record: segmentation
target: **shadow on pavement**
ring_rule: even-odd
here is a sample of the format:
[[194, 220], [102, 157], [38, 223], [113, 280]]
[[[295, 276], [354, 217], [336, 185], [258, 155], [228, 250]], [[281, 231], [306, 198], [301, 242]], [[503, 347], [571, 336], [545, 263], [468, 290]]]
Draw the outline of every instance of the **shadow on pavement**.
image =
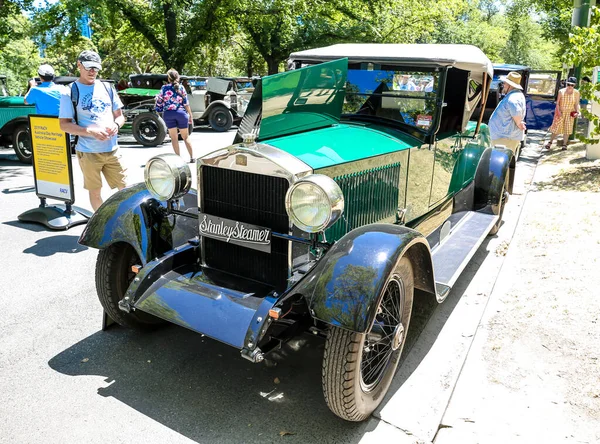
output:
[[[281, 350], [271, 353], [262, 364], [247, 363], [235, 349], [191, 331], [170, 324], [153, 332], [142, 333], [118, 327], [92, 335], [60, 353], [48, 362], [51, 368], [68, 376], [97, 375], [105, 377], [108, 386], [98, 388], [98, 395], [113, 397], [145, 415], [193, 440], [207, 442], [274, 442], [281, 439], [280, 432], [292, 432], [285, 439], [292, 442], [355, 443], [374, 428], [375, 422], [352, 423], [341, 420], [330, 412], [323, 397], [321, 385], [321, 371], [324, 343], [322, 338], [310, 335], [303, 335], [284, 345]], [[453, 291], [440, 309], [434, 298], [423, 295], [415, 300], [411, 322], [402, 361], [406, 358], [419, 339], [418, 357], [411, 356], [410, 367], [403, 366], [392, 383], [391, 392], [397, 390], [415, 370], [430, 349], [467, 286], [487, 254], [487, 240], [456, 285], [458, 291]], [[429, 333], [424, 340], [419, 337], [426, 325]]]
[[16, 220], [18, 221], [13, 221], [3, 222], [4, 225], [6, 225], [19, 228], [28, 230], [29, 231], [35, 232], [50, 231], [46, 227], [40, 224], [36, 223], [27, 223], [23, 222]]
[[348, 423], [330, 413], [325, 403], [321, 389], [321, 364], [324, 340], [306, 335], [295, 343], [287, 343], [281, 352], [286, 359], [275, 356], [277, 365], [252, 364], [241, 358], [238, 350], [177, 326], [169, 325], [154, 332], [142, 333], [117, 327], [105, 332], [98, 332], [67, 349], [49, 361], [49, 366], [58, 372], [68, 375], [98, 375], [106, 378], [107, 386], [98, 387], [98, 395], [114, 398], [167, 427], [195, 441], [210, 442], [279, 442], [281, 431], [293, 433], [285, 437], [288, 442], [356, 442], [374, 426], [366, 423]]
[[34, 186], [20, 186], [22, 187], [9, 188], [3, 189], [2, 192], [4, 194], [26, 193], [27, 193], [36, 191]]
[[44, 257], [51, 256], [57, 253], [76, 253], [87, 250], [89, 248], [78, 243], [79, 236], [67, 235], [58, 235], [56, 236], [52, 236], [36, 240], [36, 244], [22, 251], [27, 254], [33, 254], [40, 257]]

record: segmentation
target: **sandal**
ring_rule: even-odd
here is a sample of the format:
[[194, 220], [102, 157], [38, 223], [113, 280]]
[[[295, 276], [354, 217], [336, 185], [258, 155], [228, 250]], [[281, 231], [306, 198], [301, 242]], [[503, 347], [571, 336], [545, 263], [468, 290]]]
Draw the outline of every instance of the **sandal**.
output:
[[550, 150], [551, 148], [552, 142], [548, 141], [550, 142], [547, 142], [544, 146], [544, 148]]

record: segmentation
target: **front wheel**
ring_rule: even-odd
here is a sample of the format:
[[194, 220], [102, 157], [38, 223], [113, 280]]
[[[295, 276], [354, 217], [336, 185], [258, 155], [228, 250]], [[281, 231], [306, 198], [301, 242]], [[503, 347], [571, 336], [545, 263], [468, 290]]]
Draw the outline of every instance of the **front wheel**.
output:
[[149, 146], [154, 147], [162, 144], [166, 138], [167, 130], [164, 120], [157, 115], [151, 112], [147, 113], [138, 114], [134, 119], [132, 123], [132, 132], [134, 137], [137, 142], [145, 146]]
[[384, 287], [374, 320], [368, 332], [363, 334], [349, 331], [336, 327], [331, 327], [326, 340], [322, 372], [322, 382], [325, 399], [332, 412], [343, 419], [350, 421], [363, 421], [376, 409], [383, 399], [390, 385], [398, 365], [408, 329], [412, 307], [414, 290], [412, 265], [407, 258], [403, 257], [389, 277]]
[[224, 106], [216, 106], [210, 111], [208, 119], [209, 124], [213, 130], [220, 132], [224, 132], [229, 130], [233, 124], [233, 116], [230, 110]]
[[99, 300], [106, 313], [120, 325], [140, 329], [146, 328], [165, 322], [158, 318], [140, 311], [124, 312], [118, 308], [118, 303], [124, 296], [129, 286], [135, 277], [132, 267], [141, 263], [135, 251], [131, 245], [123, 243], [117, 243], [99, 252], [96, 267], [96, 287]]
[[15, 152], [21, 163], [30, 164], [32, 163], [32, 157], [31, 139], [30, 135], [29, 126], [25, 124], [22, 124], [17, 126], [13, 132], [12, 141]]

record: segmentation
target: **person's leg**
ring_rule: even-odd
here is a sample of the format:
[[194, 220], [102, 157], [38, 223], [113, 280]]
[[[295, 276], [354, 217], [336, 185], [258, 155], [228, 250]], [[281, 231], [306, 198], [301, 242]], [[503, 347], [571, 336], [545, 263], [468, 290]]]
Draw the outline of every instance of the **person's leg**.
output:
[[551, 135], [549, 141], [546, 142], [544, 146], [544, 148], [549, 149], [551, 148], [552, 143], [556, 136], [556, 134], [554, 133], [550, 133]]
[[178, 134], [177, 126], [173, 128], [168, 128], [168, 132], [171, 139], [172, 146], [175, 153], [175, 154], [180, 155], [179, 147]]
[[189, 139], [189, 132], [187, 128], [184, 129], [180, 128], [179, 130], [188, 152], [190, 156], [190, 162], [194, 163], [195, 159], [193, 153], [193, 148], [190, 140]]
[[104, 164], [103, 173], [108, 184], [111, 189], [117, 188], [121, 191], [126, 185], [126, 170], [121, 163], [121, 157], [117, 150], [110, 153], [105, 153], [105, 162]]
[[102, 204], [103, 202], [101, 195], [101, 188], [96, 188], [98, 189], [92, 189], [88, 190], [89, 192], [89, 196], [90, 202], [95, 213], [98, 209]]
[[84, 180], [83, 188], [88, 190], [89, 194], [90, 204], [95, 212], [103, 203], [101, 195], [102, 180], [101, 179], [102, 162], [100, 158], [101, 154], [97, 153], [82, 153], [78, 151], [77, 154], [78, 159]]

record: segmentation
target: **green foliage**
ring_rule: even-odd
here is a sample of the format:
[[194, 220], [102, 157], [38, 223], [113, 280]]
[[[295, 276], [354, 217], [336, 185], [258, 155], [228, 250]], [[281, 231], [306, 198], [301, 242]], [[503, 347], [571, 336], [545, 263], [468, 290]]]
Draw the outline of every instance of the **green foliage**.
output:
[[[587, 73], [591, 76], [592, 71], [595, 66], [600, 66], [600, 9], [595, 6], [592, 10], [591, 26], [585, 28], [575, 27], [573, 30], [569, 40], [569, 44], [564, 53], [564, 58], [566, 62], [575, 66], [582, 66], [582, 73]], [[582, 83], [579, 88], [581, 95], [583, 99], [598, 101], [600, 94], [600, 83], [592, 84], [588, 84]], [[583, 116], [588, 119], [594, 124], [595, 128], [591, 138], [580, 137], [587, 143], [597, 143], [600, 135], [600, 117], [582, 109]]]
[[10, 93], [14, 95], [22, 95], [26, 90], [27, 80], [36, 75], [40, 60], [37, 46], [30, 38], [25, 37], [29, 32], [29, 23], [26, 17], [20, 14], [7, 17], [5, 25], [11, 29], [19, 30], [12, 33], [13, 37], [22, 36], [19, 38], [14, 38], [4, 45], [0, 53], [0, 73], [7, 76], [7, 82]]

